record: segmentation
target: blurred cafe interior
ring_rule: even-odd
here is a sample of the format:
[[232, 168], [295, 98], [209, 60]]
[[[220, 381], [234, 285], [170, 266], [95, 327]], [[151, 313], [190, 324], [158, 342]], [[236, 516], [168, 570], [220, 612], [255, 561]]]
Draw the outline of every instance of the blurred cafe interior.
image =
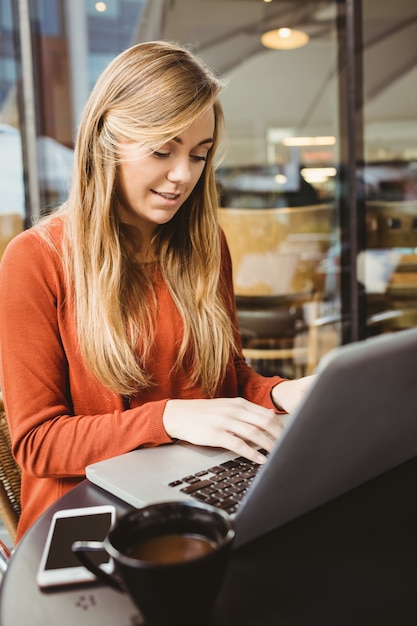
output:
[[246, 357], [262, 373], [279, 373], [290, 378], [314, 371], [322, 357], [335, 346], [417, 325], [417, 5], [413, 0], [196, 0], [0, 0], [0, 255], [12, 237], [64, 200], [71, 173], [74, 132], [88, 93], [101, 71], [115, 55], [136, 42], [159, 39], [176, 41], [190, 46], [228, 81], [221, 97], [227, 125], [227, 143], [218, 170], [219, 218], [231, 248], [239, 323]]

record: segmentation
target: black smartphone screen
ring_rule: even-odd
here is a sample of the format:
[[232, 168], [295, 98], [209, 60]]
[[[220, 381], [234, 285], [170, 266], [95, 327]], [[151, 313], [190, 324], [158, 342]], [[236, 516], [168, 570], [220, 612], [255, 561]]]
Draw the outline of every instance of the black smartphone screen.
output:
[[[111, 512], [93, 514], [78, 516], [57, 518], [48, 555], [46, 562], [45, 569], [49, 570], [74, 567], [80, 567], [80, 563], [76, 556], [72, 551], [72, 544], [78, 540], [102, 541], [106, 536], [111, 524]], [[98, 565], [110, 561], [106, 551], [90, 552], [90, 558]]]

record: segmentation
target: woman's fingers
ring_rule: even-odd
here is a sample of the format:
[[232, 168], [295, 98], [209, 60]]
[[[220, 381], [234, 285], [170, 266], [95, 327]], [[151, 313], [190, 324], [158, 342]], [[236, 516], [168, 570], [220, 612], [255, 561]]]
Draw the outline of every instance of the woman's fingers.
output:
[[[271, 409], [267, 409], [241, 398], [224, 398], [205, 401], [213, 404], [207, 407], [210, 411], [210, 427], [234, 433], [244, 439], [255, 444], [263, 443], [267, 443], [268, 437], [274, 440], [279, 436], [282, 426], [278, 415]], [[259, 434], [262, 434], [262, 442], [259, 441]]]
[[166, 431], [171, 437], [185, 440], [195, 444], [222, 447], [233, 451], [255, 462], [260, 463], [264, 462], [265, 457], [258, 452], [258, 447], [270, 451], [283, 428], [278, 416], [273, 410], [266, 409], [241, 398], [222, 398], [209, 400], [171, 400], [167, 402], [163, 418]]
[[236, 453], [237, 456], [241, 456], [255, 463], [260, 464], [264, 464], [267, 458], [261, 451], [264, 448], [259, 448], [252, 446], [244, 440], [230, 433], [225, 433], [224, 441], [224, 445], [218, 446], [226, 449]]

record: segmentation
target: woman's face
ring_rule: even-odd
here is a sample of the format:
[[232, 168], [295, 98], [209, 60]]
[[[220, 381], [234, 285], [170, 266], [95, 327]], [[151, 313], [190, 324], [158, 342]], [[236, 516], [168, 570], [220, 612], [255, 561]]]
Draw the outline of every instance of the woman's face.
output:
[[208, 153], [213, 144], [215, 121], [213, 108], [209, 108], [200, 118], [181, 134], [165, 144], [153, 154], [136, 160], [131, 157], [131, 144], [122, 145], [121, 152], [122, 161], [119, 168], [118, 190], [120, 219], [124, 222], [135, 226], [140, 230], [145, 241], [150, 239], [156, 227], [170, 221], [190, 195], [203, 172]]

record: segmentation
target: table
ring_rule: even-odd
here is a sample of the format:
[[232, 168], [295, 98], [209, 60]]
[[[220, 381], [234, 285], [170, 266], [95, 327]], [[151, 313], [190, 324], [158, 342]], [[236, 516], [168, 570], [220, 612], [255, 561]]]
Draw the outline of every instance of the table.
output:
[[[229, 569], [216, 607], [215, 626], [415, 626], [417, 622], [417, 457], [251, 543], [233, 551]], [[130, 510], [130, 506], [85, 480], [62, 498], [37, 521], [17, 546], [0, 589], [0, 626], [82, 626], [97, 625], [140, 626], [142, 619], [129, 598], [100, 584], [81, 586], [70, 590], [41, 592], [37, 587], [35, 575], [52, 515], [56, 509], [114, 503], [119, 515]]]

